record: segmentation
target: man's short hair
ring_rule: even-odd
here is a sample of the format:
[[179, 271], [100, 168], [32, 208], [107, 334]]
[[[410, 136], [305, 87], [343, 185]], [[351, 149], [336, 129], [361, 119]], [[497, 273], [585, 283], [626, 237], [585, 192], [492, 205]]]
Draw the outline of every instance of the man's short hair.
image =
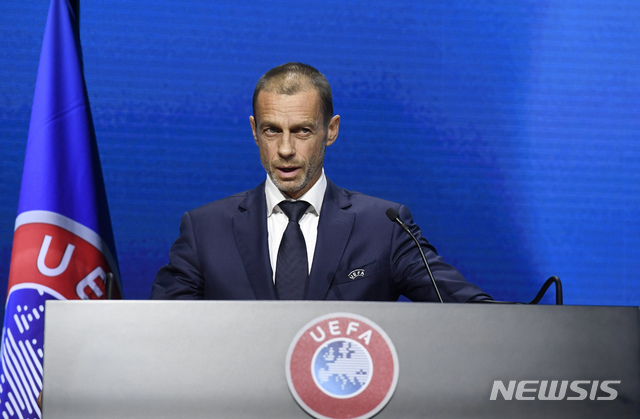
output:
[[319, 95], [321, 112], [325, 127], [328, 125], [333, 115], [333, 109], [332, 94], [330, 86], [324, 75], [310, 65], [294, 62], [290, 62], [276, 67], [265, 73], [258, 81], [254, 91], [252, 104], [254, 117], [256, 113], [256, 104], [259, 93], [264, 90], [281, 94], [293, 95], [306, 89], [312, 87], [316, 89]]

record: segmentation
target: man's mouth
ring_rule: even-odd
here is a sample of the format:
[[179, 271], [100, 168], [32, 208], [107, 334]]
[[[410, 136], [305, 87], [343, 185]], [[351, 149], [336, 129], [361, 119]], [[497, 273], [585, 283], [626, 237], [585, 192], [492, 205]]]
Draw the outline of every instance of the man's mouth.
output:
[[296, 175], [300, 169], [300, 168], [296, 166], [297, 167], [277, 167], [278, 172], [279, 172], [281, 177], [286, 178], [292, 177]]

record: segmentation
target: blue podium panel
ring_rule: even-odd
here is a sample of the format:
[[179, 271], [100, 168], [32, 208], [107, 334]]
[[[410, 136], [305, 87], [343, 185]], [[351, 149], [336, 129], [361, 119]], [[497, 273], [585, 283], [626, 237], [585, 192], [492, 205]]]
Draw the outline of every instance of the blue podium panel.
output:
[[326, 417], [438, 418], [634, 418], [640, 417], [640, 352], [639, 313], [636, 307], [609, 307], [327, 302], [272, 302], [48, 301], [45, 313], [44, 412], [45, 418], [176, 418], [242, 418], [271, 417], [275, 418]]

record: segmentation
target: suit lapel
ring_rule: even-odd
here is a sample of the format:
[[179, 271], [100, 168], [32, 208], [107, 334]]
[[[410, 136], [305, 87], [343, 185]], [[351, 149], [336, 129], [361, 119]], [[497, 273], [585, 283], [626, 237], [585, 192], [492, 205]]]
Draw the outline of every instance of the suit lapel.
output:
[[350, 201], [334, 183], [327, 179], [327, 186], [318, 225], [318, 233], [312, 268], [309, 278], [305, 299], [312, 300], [321, 300], [325, 299], [352, 230], [356, 214], [344, 210], [351, 206]]
[[264, 182], [260, 186], [248, 192], [247, 196], [238, 206], [238, 212], [233, 218], [233, 227], [239, 251], [242, 258], [246, 273], [255, 295], [256, 299], [276, 299], [275, 290], [273, 284], [273, 277], [268, 248], [268, 236], [266, 218], [266, 202], [264, 190]]

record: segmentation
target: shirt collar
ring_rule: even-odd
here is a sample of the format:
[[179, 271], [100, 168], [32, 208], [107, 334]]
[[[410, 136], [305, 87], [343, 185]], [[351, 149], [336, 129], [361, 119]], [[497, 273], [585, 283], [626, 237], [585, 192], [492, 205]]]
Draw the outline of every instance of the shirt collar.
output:
[[[325, 194], [327, 183], [326, 178], [323, 167], [321, 176], [308, 192], [298, 199], [311, 203], [307, 212], [312, 212], [319, 216]], [[267, 208], [267, 217], [270, 217], [273, 213], [275, 208], [281, 201], [286, 200], [294, 201], [292, 199], [282, 193], [275, 185], [268, 175], [265, 184], [265, 192]]]

